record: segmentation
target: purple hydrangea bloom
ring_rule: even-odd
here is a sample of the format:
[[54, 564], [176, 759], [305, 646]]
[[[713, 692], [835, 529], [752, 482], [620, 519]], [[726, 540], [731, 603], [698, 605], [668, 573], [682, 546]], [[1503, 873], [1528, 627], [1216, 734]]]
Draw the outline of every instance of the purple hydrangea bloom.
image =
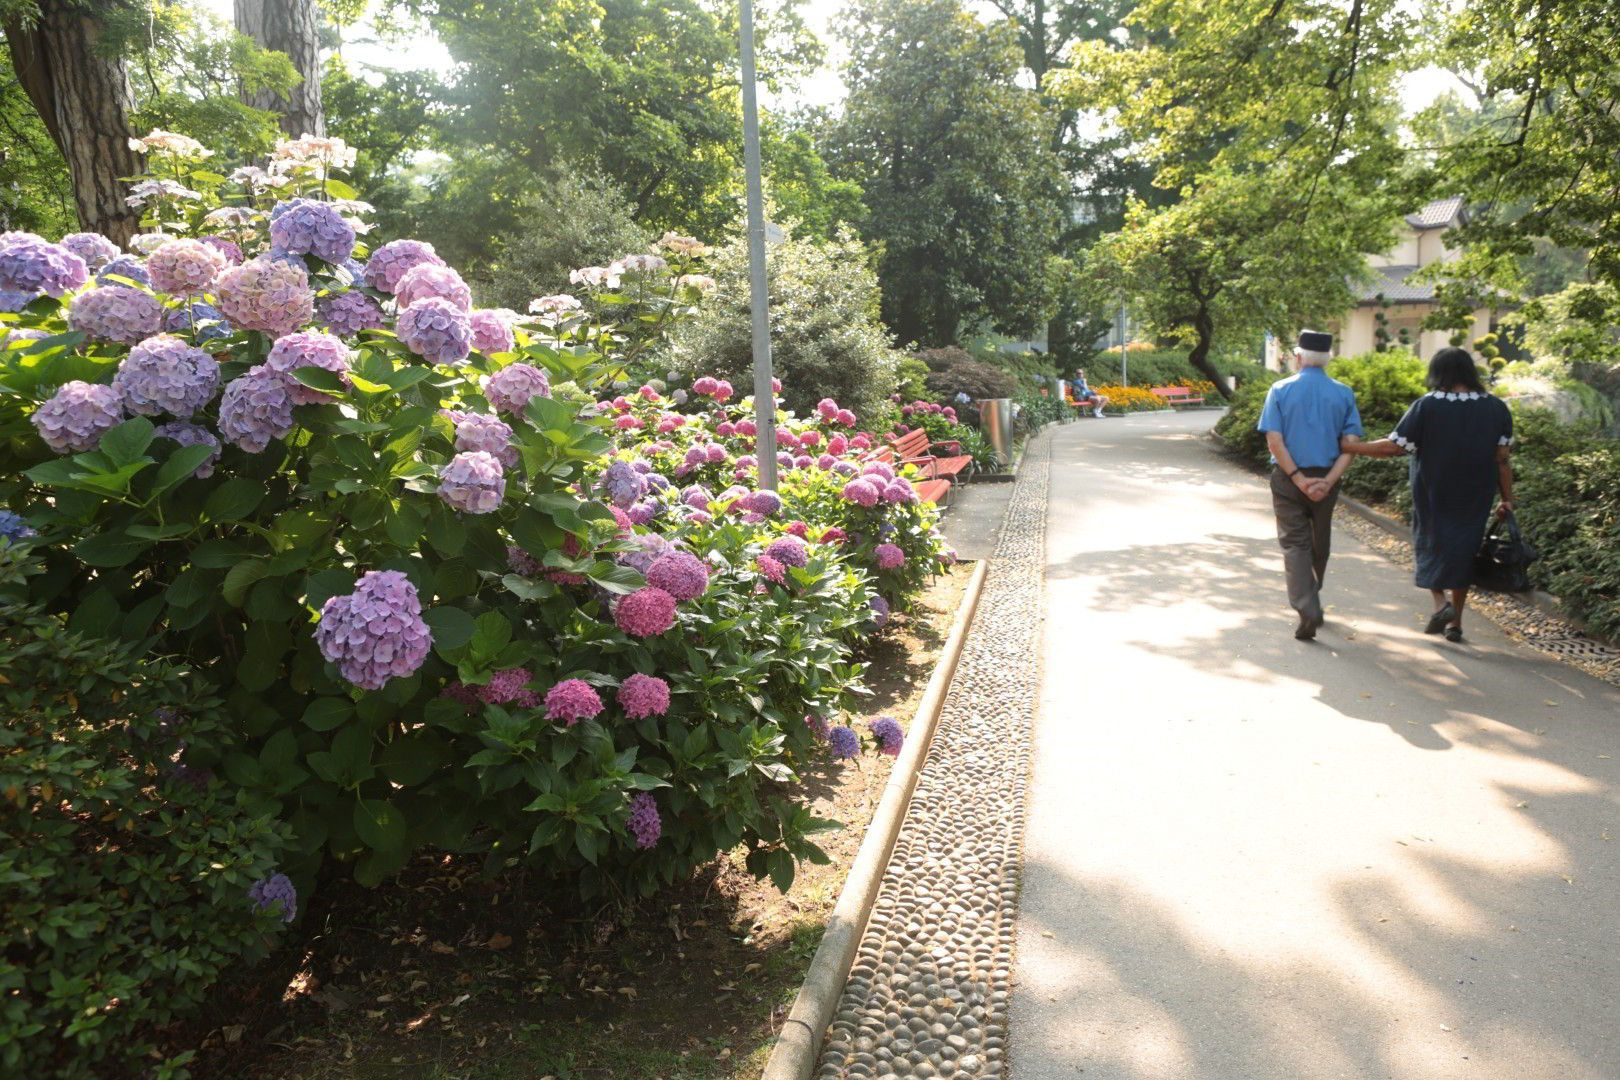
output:
[[132, 254], [120, 254], [107, 262], [97, 271], [95, 278], [97, 285], [120, 284], [126, 283], [113, 280], [119, 278], [150, 288], [153, 284], [144, 259]]
[[656, 845], [661, 836], [661, 821], [654, 798], [649, 792], [639, 792], [630, 799], [630, 810], [627, 826], [639, 849], [649, 849]]
[[314, 634], [323, 657], [337, 665], [341, 676], [356, 687], [372, 690], [381, 688], [390, 678], [410, 676], [422, 665], [432, 647], [431, 631], [421, 616], [421, 603], [416, 589], [401, 571], [369, 571], [361, 577], [353, 593], [329, 598], [324, 605]]
[[886, 463], [873, 461], [866, 464], [861, 471], [864, 475], [870, 475], [882, 476], [883, 486], [895, 479], [894, 470]]
[[800, 454], [793, 459], [793, 466], [802, 469], [811, 467], [815, 460], [809, 454]]
[[743, 502], [746, 510], [766, 516], [773, 515], [781, 510], [782, 500], [776, 492], [769, 490], [758, 490], [747, 496]]
[[724, 447], [719, 444], [716, 443], [707, 445], [704, 449], [705, 457], [708, 464], [718, 464], [723, 463], [727, 460], [728, 455]]
[[[0, 327], [0, 345], [18, 341], [37, 340], [50, 336], [46, 331], [33, 328]], [[1, 311], [4, 306], [0, 306]]]
[[287, 434], [294, 426], [292, 398], [284, 376], [265, 365], [258, 365], [227, 384], [221, 397], [218, 414], [219, 429], [224, 438], [249, 453], [261, 453], [271, 441]]
[[693, 509], [706, 511], [709, 505], [714, 499], [712, 492], [702, 485], [691, 485], [681, 491], [680, 496], [681, 502]]
[[668, 478], [658, 472], [648, 472], [645, 476], [649, 492], [662, 492], [670, 489], [672, 485]]
[[88, 232], [79, 232], [65, 235], [58, 242], [60, 246], [79, 256], [91, 271], [97, 270], [121, 254], [120, 249], [110, 240], [98, 233]]
[[856, 474], [858, 470], [856, 464], [850, 461], [844, 460], [840, 460], [833, 465], [832, 470], [846, 476], [852, 476]]
[[512, 351], [516, 346], [513, 326], [518, 314], [508, 308], [491, 309], [480, 309], [471, 313], [469, 320], [473, 336], [473, 349], [485, 354]]
[[44, 442], [56, 453], [76, 453], [94, 450], [99, 444], [101, 435], [125, 420], [120, 393], [115, 387], [78, 381], [71, 381], [62, 385], [51, 398], [36, 409], [30, 418]]
[[167, 242], [149, 256], [146, 266], [154, 289], [160, 292], [183, 296], [196, 296], [208, 291], [216, 276], [228, 266], [225, 256], [215, 248], [198, 240], [179, 239]]
[[649, 586], [637, 590], [621, 598], [614, 608], [614, 620], [620, 629], [634, 636], [641, 637], [657, 636], [669, 630], [676, 622], [676, 600], [672, 595], [660, 588]]
[[882, 493], [884, 499], [894, 504], [909, 504], [917, 501], [917, 495], [912, 483], [904, 478], [896, 478], [885, 487]]
[[495, 457], [507, 468], [517, 467], [519, 456], [517, 450], [509, 445], [513, 433], [511, 427], [494, 416], [476, 413], [461, 413], [454, 419], [455, 437], [455, 446], [458, 452], [482, 451]]
[[285, 874], [278, 872], [268, 878], [257, 881], [248, 891], [248, 896], [256, 911], [278, 914], [284, 923], [290, 923], [297, 915], [297, 896], [295, 886]]
[[294, 405], [330, 403], [335, 400], [331, 395], [304, 385], [292, 377], [292, 372], [302, 367], [315, 367], [334, 372], [346, 386], [349, 382], [350, 349], [338, 338], [320, 331], [301, 331], [282, 336], [276, 340], [269, 352], [264, 366], [285, 375], [288, 393]]
[[645, 527], [651, 525], [656, 518], [661, 508], [658, 503], [646, 501], [637, 503], [628, 509], [627, 514], [632, 524]]
[[880, 629], [889, 621], [891, 610], [889, 603], [880, 595], [874, 594], [869, 601], [869, 606], [873, 614], [871, 620], [875, 627]]
[[20, 292], [41, 293], [59, 297], [84, 285], [89, 280], [89, 270], [84, 259], [66, 247], [50, 243], [32, 233], [8, 233], [0, 242], [0, 289]]
[[625, 678], [616, 696], [627, 717], [634, 719], [663, 714], [668, 710], [671, 698], [669, 685], [663, 679], [638, 673]]
[[88, 289], [75, 297], [66, 318], [70, 329], [81, 331], [94, 340], [132, 345], [160, 331], [163, 310], [154, 297], [138, 289], [115, 284]]
[[792, 455], [785, 451], [779, 451], [776, 455], [776, 459], [779, 467], [783, 469], [791, 469], [794, 464], [794, 459]]
[[841, 725], [833, 728], [829, 733], [828, 740], [834, 756], [840, 759], [848, 759], [857, 756], [860, 750], [860, 738], [852, 728]]
[[837, 458], [833, 455], [829, 453], [824, 453], [817, 458], [815, 463], [817, 467], [823, 471], [831, 469], [837, 464]]
[[562, 719], [570, 727], [579, 720], [596, 716], [603, 711], [604, 706], [599, 695], [588, 683], [580, 679], [567, 679], [553, 686], [546, 694], [544, 700], [547, 718], [553, 720]]
[[413, 352], [434, 363], [455, 366], [465, 362], [471, 350], [471, 329], [465, 310], [442, 298], [428, 297], [409, 305], [397, 316], [396, 329], [399, 339]]
[[527, 684], [532, 681], [532, 674], [528, 668], [518, 667], [495, 672], [487, 683], [479, 689], [478, 696], [485, 704], [515, 704], [525, 708], [532, 708], [538, 705], [540, 700], [537, 693], [526, 689]]
[[272, 208], [269, 232], [273, 248], [293, 254], [312, 254], [329, 264], [340, 264], [348, 259], [354, 248], [356, 236], [354, 229], [330, 204], [295, 199]]
[[207, 235], [199, 238], [200, 242], [209, 246], [221, 254], [224, 258], [227, 265], [239, 265], [244, 258], [241, 248], [235, 243], [221, 236], [215, 235]]
[[399, 278], [394, 291], [396, 303], [402, 310], [421, 300], [435, 298], [449, 301], [465, 313], [471, 310], [471, 290], [455, 270], [447, 266], [430, 263], [421, 263], [408, 270]]
[[36, 535], [35, 531], [26, 525], [21, 517], [10, 510], [0, 509], [0, 539], [7, 542], [30, 537]]
[[507, 545], [507, 557], [509, 569], [514, 573], [527, 577], [534, 577], [541, 573], [544, 565], [537, 559], [521, 548], [515, 545]]
[[483, 514], [497, 509], [504, 498], [506, 483], [502, 463], [494, 455], [481, 451], [460, 452], [439, 471], [439, 495], [451, 508], [473, 514]]
[[903, 565], [906, 560], [903, 550], [894, 544], [888, 543], [883, 543], [876, 546], [874, 553], [876, 564], [880, 569], [892, 569]]
[[410, 269], [424, 263], [443, 266], [444, 262], [435, 252], [431, 244], [409, 239], [400, 239], [385, 244], [372, 253], [364, 269], [365, 282], [373, 288], [391, 294], [395, 292], [400, 278]]
[[600, 482], [602, 488], [608, 495], [613, 504], [623, 509], [627, 509], [638, 501], [646, 489], [646, 482], [642, 475], [626, 462], [615, 460], [608, 466]]
[[904, 731], [892, 716], [880, 716], [871, 721], [870, 727], [874, 737], [878, 740], [881, 752], [888, 756], [898, 756], [904, 742]]
[[122, 395], [125, 408], [132, 413], [152, 417], [166, 412], [180, 420], [189, 417], [213, 398], [219, 383], [219, 364], [209, 354], [173, 335], [161, 334], [146, 339], [134, 347], [120, 363], [111, 385]]
[[759, 460], [753, 455], [743, 455], [737, 459], [736, 463], [739, 470], [756, 468]]
[[[15, 313], [21, 311], [40, 294], [6, 289], [0, 289], [0, 312]], [[0, 329], [0, 341], [5, 340], [5, 332]]]
[[878, 490], [871, 482], [861, 479], [856, 479], [848, 482], [842, 489], [842, 494], [845, 499], [864, 507], [872, 507], [878, 502], [879, 496]]
[[225, 269], [215, 280], [214, 286], [219, 308], [231, 324], [240, 329], [257, 330], [278, 337], [291, 333], [309, 323], [313, 315], [314, 294], [309, 285], [308, 275], [301, 265], [276, 262], [265, 256], [260, 256], [239, 266]]
[[386, 320], [380, 303], [373, 297], [357, 290], [344, 290], [326, 294], [316, 299], [314, 313], [315, 321], [337, 335], [347, 337], [365, 330], [384, 329]]
[[164, 328], [171, 332], [190, 331], [196, 343], [200, 344], [230, 336], [231, 330], [225, 325], [222, 313], [209, 303], [198, 301], [188, 305], [168, 310], [164, 317]]
[[635, 550], [616, 553], [615, 557], [620, 564], [630, 567], [645, 576], [649, 573], [654, 563], [663, 556], [679, 551], [677, 545], [656, 533], [641, 533], [631, 537], [639, 547]]
[[645, 573], [648, 584], [664, 590], [678, 601], [689, 601], [703, 594], [709, 583], [708, 573], [702, 561], [688, 552], [676, 551], [662, 556], [653, 561]]
[[808, 562], [808, 550], [804, 541], [794, 535], [785, 535], [774, 540], [765, 548], [765, 554], [785, 565], [800, 568], [806, 567]]
[[497, 411], [510, 414], [522, 414], [531, 396], [550, 397], [549, 381], [546, 372], [527, 364], [517, 363], [501, 369], [489, 378], [484, 389], [485, 397]]
[[174, 421], [157, 426], [153, 434], [160, 438], [168, 438], [181, 446], [204, 445], [212, 446], [214, 452], [201, 463], [192, 475], [198, 478], [206, 478], [212, 475], [220, 455], [220, 441], [210, 430], [189, 421]]

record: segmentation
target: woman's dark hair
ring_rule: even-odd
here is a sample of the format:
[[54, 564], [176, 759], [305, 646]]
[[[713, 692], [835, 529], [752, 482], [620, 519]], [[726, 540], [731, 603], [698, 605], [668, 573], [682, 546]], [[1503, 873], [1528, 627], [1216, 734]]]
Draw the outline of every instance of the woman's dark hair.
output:
[[1450, 390], [1453, 386], [1461, 385], [1474, 392], [1484, 393], [1485, 389], [1481, 381], [1474, 360], [1466, 350], [1458, 347], [1446, 347], [1436, 352], [1429, 364], [1426, 382], [1427, 387], [1432, 390]]

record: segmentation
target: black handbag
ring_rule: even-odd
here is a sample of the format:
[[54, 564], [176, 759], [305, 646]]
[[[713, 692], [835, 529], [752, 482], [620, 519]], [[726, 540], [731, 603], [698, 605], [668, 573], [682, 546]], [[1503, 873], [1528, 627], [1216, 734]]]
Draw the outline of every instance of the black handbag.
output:
[[1525, 540], [1513, 514], [1510, 510], [1488, 528], [1475, 559], [1475, 585], [1491, 591], [1504, 592], [1522, 592], [1531, 589], [1528, 568], [1541, 554]]

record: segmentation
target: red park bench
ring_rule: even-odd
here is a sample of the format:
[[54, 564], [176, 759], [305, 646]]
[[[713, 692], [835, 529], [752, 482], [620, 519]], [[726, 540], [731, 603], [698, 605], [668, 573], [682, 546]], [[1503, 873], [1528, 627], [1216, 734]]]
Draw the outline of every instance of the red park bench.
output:
[[916, 464], [922, 469], [923, 479], [913, 482], [920, 501], [942, 505], [948, 501], [953, 481], [965, 474], [971, 475], [974, 465], [971, 455], [951, 454], [943, 457], [930, 452], [937, 448], [959, 451], [961, 444], [954, 442], [930, 443], [928, 434], [924, 429], [918, 428], [889, 439], [889, 445], [870, 453], [869, 458], [899, 464]]
[[1200, 395], [1196, 395], [1191, 388], [1179, 386], [1170, 387], [1153, 387], [1150, 392], [1172, 406], [1183, 405], [1202, 405], [1205, 399]]

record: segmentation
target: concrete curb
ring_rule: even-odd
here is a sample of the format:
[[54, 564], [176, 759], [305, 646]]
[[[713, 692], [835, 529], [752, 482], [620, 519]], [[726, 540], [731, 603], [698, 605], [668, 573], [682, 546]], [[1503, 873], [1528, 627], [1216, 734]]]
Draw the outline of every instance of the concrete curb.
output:
[[990, 568], [987, 560], [976, 567], [939, 660], [914, 717], [906, 742], [891, 774], [799, 992], [763, 1071], [762, 1080], [807, 1080], [815, 1069], [824, 1035], [843, 992], [863, 934], [929, 748]]

